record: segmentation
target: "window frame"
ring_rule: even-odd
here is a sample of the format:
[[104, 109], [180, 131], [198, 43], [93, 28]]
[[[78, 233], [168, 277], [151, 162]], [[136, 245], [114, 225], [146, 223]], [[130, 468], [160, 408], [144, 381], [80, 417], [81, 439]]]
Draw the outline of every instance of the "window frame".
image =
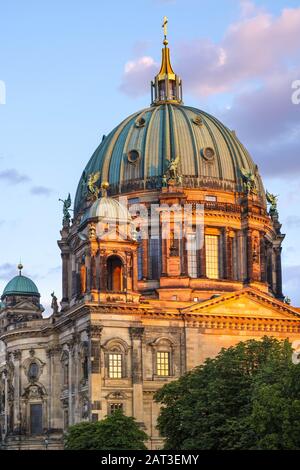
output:
[[[221, 238], [220, 233], [205, 233], [205, 272], [207, 278], [213, 280], [217, 280], [221, 279]], [[213, 248], [217, 250], [213, 254], [211, 249], [212, 245], [209, 247], [208, 240], [214, 240], [216, 243]], [[217, 264], [217, 275], [212, 275], [208, 272], [210, 271], [212, 272], [216, 267]], [[213, 262], [210, 269], [208, 269], [209, 265], [209, 257]], [[209, 248], [211, 252], [209, 253]], [[212, 259], [215, 258], [215, 260]]]
[[[123, 360], [124, 362], [123, 354], [119, 351], [109, 351], [107, 355], [108, 356], [107, 361], [108, 359], [107, 370], [108, 378], [114, 380], [122, 379], [123, 377]], [[113, 359], [113, 355], [118, 357], [117, 359]], [[111, 365], [111, 361], [112, 359], [112, 363]], [[111, 374], [112, 371], [112, 376]]]
[[[170, 377], [170, 351], [162, 351], [158, 350], [160, 351], [156, 351], [156, 375], [159, 377]], [[163, 366], [165, 366], [165, 358], [167, 358], [166, 365], [167, 363], [167, 368]], [[159, 360], [159, 357], [163, 355], [164, 357], [163, 359], [162, 356]], [[160, 373], [162, 372], [168, 372], [166, 373]]]

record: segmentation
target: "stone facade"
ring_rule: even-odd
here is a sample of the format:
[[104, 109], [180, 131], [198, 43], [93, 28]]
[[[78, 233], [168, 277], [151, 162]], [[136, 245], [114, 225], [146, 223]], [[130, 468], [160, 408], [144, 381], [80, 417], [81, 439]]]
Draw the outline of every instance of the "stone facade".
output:
[[[78, 188], [73, 220], [69, 214], [70, 198], [64, 202], [64, 217], [59, 244], [62, 260], [62, 299], [59, 306], [54, 295], [52, 301], [53, 315], [43, 318], [38, 291], [33, 282], [20, 274], [8, 284], [1, 298], [0, 311], [0, 426], [3, 449], [62, 448], [64, 433], [70, 425], [89, 420], [97, 421], [119, 408], [136, 419], [149, 435], [148, 448], [159, 449], [163, 444], [156, 428], [159, 406], [152, 398], [156, 390], [217, 354], [221, 348], [233, 345], [240, 341], [270, 335], [280, 339], [288, 338], [292, 342], [300, 339], [300, 310], [283, 301], [281, 272], [281, 246], [283, 239], [274, 196], [269, 210], [258, 170], [234, 134], [206, 113], [182, 106], [182, 83], [168, 65], [169, 53], [166, 47], [163, 52], [162, 70], [154, 83], [153, 107], [126, 120], [99, 146], [87, 168], [101, 169], [102, 178], [100, 186], [100, 171], [83, 174]], [[194, 153], [191, 163], [194, 175], [178, 155], [171, 155], [177, 149]], [[136, 145], [144, 140], [144, 152], [133, 149], [118, 153], [122, 145]], [[118, 200], [118, 189], [127, 197], [127, 205]], [[108, 197], [106, 177], [112, 180]], [[156, 215], [154, 223], [150, 216], [154, 206]], [[157, 126], [157, 115], [165, 124]], [[172, 91], [164, 93], [171, 81]], [[191, 240], [197, 241], [198, 236], [200, 243], [191, 246]], [[163, 149], [156, 143], [164, 141]], [[188, 209], [189, 221], [184, 217]], [[141, 172], [142, 163], [146, 173]]]

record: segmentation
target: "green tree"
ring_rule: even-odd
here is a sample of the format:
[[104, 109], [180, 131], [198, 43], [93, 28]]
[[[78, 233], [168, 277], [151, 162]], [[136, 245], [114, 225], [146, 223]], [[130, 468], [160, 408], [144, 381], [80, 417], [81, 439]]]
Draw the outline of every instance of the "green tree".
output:
[[65, 437], [65, 449], [70, 450], [146, 450], [145, 442], [148, 438], [147, 434], [141, 430], [134, 418], [125, 416], [122, 411], [119, 410], [99, 422], [83, 422], [70, 427]]
[[158, 428], [165, 441], [165, 448], [178, 450], [209, 449], [300, 449], [300, 365], [292, 364], [292, 347], [288, 341], [281, 341], [265, 336], [261, 341], [250, 340], [221, 351], [216, 358], [206, 360], [204, 364], [196, 368], [179, 379], [165, 386], [156, 393], [155, 399], [163, 405], [158, 420]]

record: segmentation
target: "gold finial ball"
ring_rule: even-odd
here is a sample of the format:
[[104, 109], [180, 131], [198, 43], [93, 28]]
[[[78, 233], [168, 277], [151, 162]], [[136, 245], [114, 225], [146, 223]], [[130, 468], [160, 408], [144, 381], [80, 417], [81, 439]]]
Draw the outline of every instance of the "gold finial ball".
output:
[[23, 268], [23, 267], [22, 263], [19, 263], [18, 265], [18, 269], [20, 272]]
[[167, 46], [169, 42], [168, 41], [166, 38], [163, 42], [164, 45]]
[[109, 184], [106, 180], [106, 182], [102, 182], [101, 186], [103, 190], [104, 189], [108, 189], [109, 188]]

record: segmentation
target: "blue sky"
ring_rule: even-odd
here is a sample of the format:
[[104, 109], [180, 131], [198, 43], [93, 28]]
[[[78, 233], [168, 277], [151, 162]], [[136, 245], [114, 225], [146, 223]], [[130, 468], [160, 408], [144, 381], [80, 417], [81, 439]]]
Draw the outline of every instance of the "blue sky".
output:
[[0, 79], [6, 83], [6, 104], [0, 106], [0, 292], [15, 273], [20, 256], [25, 267], [24, 272], [34, 279], [41, 291], [43, 304], [48, 307], [52, 290], [60, 295], [61, 285], [60, 256], [56, 241], [59, 237], [62, 213], [58, 199], [70, 193], [74, 197], [78, 180], [86, 163], [103, 137], [127, 115], [150, 104], [149, 80], [157, 68], [160, 57], [162, 33], [161, 26], [163, 15], [169, 16], [169, 37], [173, 65], [183, 78], [185, 102], [213, 113], [234, 129], [259, 165], [266, 186], [270, 191], [280, 195], [279, 210], [286, 237], [283, 254], [285, 293], [291, 297], [294, 304], [300, 305], [299, 279], [300, 269], [300, 249], [298, 238], [300, 223], [299, 205], [300, 143], [300, 106], [291, 105], [290, 98], [292, 80], [300, 79], [300, 59], [299, 48], [300, 14], [299, 1], [278, 0], [274, 1], [203, 0], [133, 0], [108, 2], [67, 0], [44, 1], [1, 1], [0, 20]]

